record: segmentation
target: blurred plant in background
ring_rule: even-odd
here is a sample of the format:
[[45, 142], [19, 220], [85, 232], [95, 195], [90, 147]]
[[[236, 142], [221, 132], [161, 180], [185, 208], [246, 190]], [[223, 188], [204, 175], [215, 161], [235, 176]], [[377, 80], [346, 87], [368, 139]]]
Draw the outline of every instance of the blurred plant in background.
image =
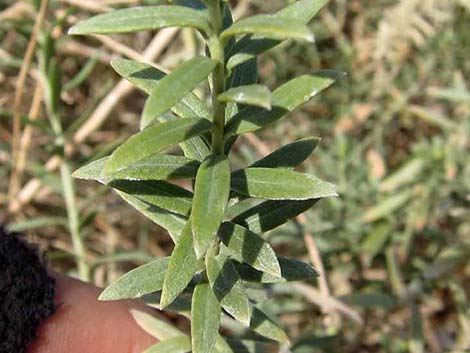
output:
[[[273, 286], [268, 296], [253, 289], [250, 298], [261, 302], [264, 310], [280, 317], [281, 324], [295, 341], [291, 352], [460, 352], [470, 349], [470, 267], [470, 63], [468, 59], [470, 8], [468, 0], [425, 1], [407, 0], [333, 0], [312, 25], [316, 38], [315, 45], [290, 42], [263, 54], [259, 81], [273, 88], [295, 76], [316, 69], [337, 68], [349, 74], [341, 83], [281, 123], [262, 132], [264, 144], [251, 135], [243, 138], [253, 148], [237, 148], [236, 158], [242, 166], [288, 142], [309, 135], [321, 136], [324, 140], [306, 168], [337, 184], [342, 198], [322, 201], [322, 206], [309, 211], [305, 218], [270, 233], [270, 241], [280, 253], [313, 262], [323, 274], [318, 283]], [[120, 80], [107, 65], [112, 58], [124, 57], [154, 63], [170, 69], [202, 50], [201, 40], [190, 30], [174, 30], [92, 39], [64, 37], [65, 30], [82, 18], [117, 7], [134, 5], [140, 1], [51, 1], [41, 30], [50, 32], [56, 49], [54, 55], [62, 74], [60, 120], [64, 128], [65, 152], [72, 169], [107, 154], [135, 130], [145, 97]], [[41, 77], [37, 59], [45, 39], [40, 37], [24, 87], [24, 95], [20, 109], [22, 132], [31, 128], [31, 141], [21, 185], [12, 202], [8, 202], [8, 182], [11, 172], [12, 137], [15, 89], [40, 2], [6, 0], [0, 2], [0, 175], [5, 181], [0, 188], [0, 204], [9, 212], [12, 229], [26, 230], [44, 245], [55, 268], [77, 274], [59, 170], [60, 159], [51, 158], [56, 137], [47, 120], [48, 110], [41, 106], [33, 112], [35, 89]], [[77, 207], [81, 235], [86, 240], [87, 258], [95, 284], [105, 285], [129, 269], [154, 257], [171, 253], [171, 241], [160, 229], [144, 220], [105, 189], [79, 183]], [[293, 1], [236, 1], [236, 14], [273, 12]], [[183, 329], [187, 323], [174, 317], [168, 317]], [[141, 4], [159, 3], [145, 0]]]

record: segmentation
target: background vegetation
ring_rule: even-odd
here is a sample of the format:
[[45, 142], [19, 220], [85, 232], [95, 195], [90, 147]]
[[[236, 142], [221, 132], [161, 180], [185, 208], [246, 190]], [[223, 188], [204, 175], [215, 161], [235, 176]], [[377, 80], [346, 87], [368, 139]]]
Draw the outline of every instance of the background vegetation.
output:
[[[270, 234], [270, 241], [280, 253], [312, 262], [323, 275], [316, 283], [276, 284], [266, 293], [252, 290], [251, 299], [260, 301], [265, 310], [277, 316], [292, 339], [294, 353], [331, 352], [460, 352], [470, 349], [470, 160], [470, 62], [467, 57], [470, 46], [470, 4], [468, 0], [332, 0], [312, 24], [317, 44], [288, 43], [263, 54], [260, 81], [273, 88], [295, 76], [317, 69], [333, 68], [347, 72], [348, 76], [286, 120], [262, 132], [264, 143], [251, 134], [241, 140], [235, 158], [242, 166], [286, 143], [310, 135], [322, 136], [322, 142], [308, 166], [316, 175], [337, 184], [341, 198], [323, 200], [302, 218]], [[72, 170], [107, 153], [137, 129], [145, 95], [120, 81], [109, 65], [111, 58], [124, 57], [154, 63], [167, 70], [204, 49], [192, 30], [173, 30], [108, 37], [80, 38], [63, 35], [71, 25], [91, 14], [140, 3], [132, 0], [52, 0], [39, 12], [41, 2], [3, 0], [0, 4], [0, 164], [0, 192], [1, 218], [9, 221], [12, 229], [25, 231], [44, 246], [55, 269], [78, 275], [74, 256], [85, 251], [82, 274], [101, 287], [137, 265], [171, 253], [171, 240], [162, 230], [139, 215], [106, 188], [82, 181], [67, 188], [65, 164]], [[233, 2], [237, 15], [272, 12], [286, 5], [285, 0]], [[53, 55], [55, 69], [40, 67], [46, 55]], [[16, 141], [14, 118], [18, 113], [22, 133]], [[188, 328], [185, 320], [169, 316], [180, 328]], [[58, 89], [60, 102], [50, 99]], [[153, 0], [141, 0], [143, 4], [158, 3]], [[65, 140], [65, 159], [60, 151]]]

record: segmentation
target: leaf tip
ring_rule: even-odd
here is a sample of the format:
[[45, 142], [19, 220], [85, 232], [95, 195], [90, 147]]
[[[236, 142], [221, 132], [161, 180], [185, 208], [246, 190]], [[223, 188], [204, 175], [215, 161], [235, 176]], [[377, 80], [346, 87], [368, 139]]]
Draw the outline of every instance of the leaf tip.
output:
[[78, 35], [83, 34], [80, 27], [82, 27], [78, 24], [73, 26], [67, 31], [68, 36], [69, 35]]

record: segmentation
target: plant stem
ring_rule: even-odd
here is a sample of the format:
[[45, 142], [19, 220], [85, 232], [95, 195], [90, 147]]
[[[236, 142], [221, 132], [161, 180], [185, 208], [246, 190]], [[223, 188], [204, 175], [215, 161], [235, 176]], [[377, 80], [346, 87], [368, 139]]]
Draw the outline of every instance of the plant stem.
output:
[[219, 62], [212, 76], [212, 93], [213, 115], [213, 121], [215, 125], [212, 137], [212, 153], [217, 154], [224, 154], [224, 142], [225, 114], [226, 104], [218, 101], [218, 96], [225, 91], [225, 78], [224, 45], [218, 37], [222, 30], [222, 14], [220, 1], [216, 0], [208, 4], [210, 22], [211, 22], [214, 33], [210, 39], [209, 37], [209, 47], [211, 58]]
[[79, 217], [77, 209], [73, 180], [70, 169], [66, 161], [62, 160], [60, 168], [63, 189], [67, 212], [69, 228], [75, 254], [78, 270], [79, 278], [84, 281], [90, 281], [90, 269], [87, 262], [85, 247], [82, 238], [80, 234]]

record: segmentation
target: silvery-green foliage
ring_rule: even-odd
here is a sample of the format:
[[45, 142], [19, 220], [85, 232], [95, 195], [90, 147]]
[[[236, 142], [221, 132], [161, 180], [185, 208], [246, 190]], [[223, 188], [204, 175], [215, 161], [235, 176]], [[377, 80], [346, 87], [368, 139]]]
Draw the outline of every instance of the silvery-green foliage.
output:
[[[156, 260], [126, 274], [108, 287], [101, 296], [100, 300], [114, 300], [154, 295], [152, 304], [189, 316], [192, 322], [191, 337], [171, 337], [151, 348], [148, 352], [233, 352], [232, 348], [219, 334], [221, 316], [225, 315], [268, 339], [284, 344], [288, 342], [287, 336], [277, 324], [250, 301], [246, 284], [255, 282], [265, 284], [307, 279], [317, 276], [317, 272], [308, 264], [278, 256], [262, 233], [278, 227], [312, 207], [322, 198], [336, 196], [335, 186], [315, 176], [292, 170], [312, 154], [320, 139], [309, 138], [291, 143], [245, 168], [233, 171], [229, 153], [235, 139], [242, 134], [257, 131], [283, 118], [330, 86], [341, 74], [333, 71], [318, 71], [295, 78], [272, 91], [257, 82], [256, 56], [286, 40], [314, 41], [314, 37], [307, 25], [325, 4], [327, 0], [299, 0], [276, 14], [252, 16], [233, 22], [228, 2], [219, 0], [191, 1], [176, 1], [168, 5], [129, 8], [96, 16], [71, 28], [70, 34], [118, 33], [152, 30], [173, 26], [190, 27], [200, 32], [207, 45], [207, 57], [196, 57], [182, 64], [167, 75], [150, 65], [128, 60], [114, 60], [112, 65], [116, 72], [148, 94], [141, 120], [141, 131], [130, 137], [109, 156], [91, 163], [75, 172], [75, 177], [96, 180], [115, 189], [123, 199], [151, 220], [167, 230], [176, 244], [170, 257]], [[261, 201], [229, 218], [228, 206], [250, 198]], [[201, 82], [209, 80], [211, 89], [209, 105], [192, 92]], [[177, 179], [190, 179], [194, 190], [187, 190], [170, 182]], [[166, 149], [178, 145], [185, 156], [165, 154]]]

